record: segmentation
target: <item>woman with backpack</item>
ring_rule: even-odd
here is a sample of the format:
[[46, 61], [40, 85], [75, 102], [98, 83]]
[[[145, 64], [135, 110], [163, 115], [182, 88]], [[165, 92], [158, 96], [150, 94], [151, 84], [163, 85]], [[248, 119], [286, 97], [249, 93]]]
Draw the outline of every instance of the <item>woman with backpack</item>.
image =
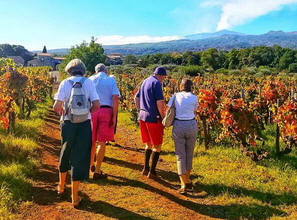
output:
[[64, 70], [71, 76], [60, 83], [58, 91], [55, 96], [54, 111], [61, 115], [61, 132], [62, 146], [59, 163], [59, 183], [57, 189], [59, 195], [63, 194], [65, 185], [66, 176], [68, 171], [71, 170], [72, 186], [72, 203], [75, 208], [78, 207], [80, 200], [78, 196], [78, 191], [80, 182], [89, 178], [90, 156], [92, 143], [91, 118], [90, 112], [94, 111], [100, 108], [99, 99], [93, 82], [84, 76], [86, 68], [83, 62], [77, 58], [69, 62]]
[[197, 136], [197, 124], [195, 118], [195, 112], [198, 107], [198, 97], [192, 94], [192, 90], [193, 82], [189, 79], [183, 79], [180, 85], [180, 92], [176, 93], [168, 102], [168, 107], [171, 107], [174, 101], [176, 112], [175, 118], [173, 124], [173, 128], [172, 132], [175, 145], [176, 154], [177, 160], [177, 165], [178, 173], [181, 183], [181, 188], [178, 190], [180, 194], [187, 194], [187, 192], [193, 192], [193, 185], [190, 179], [190, 175], [192, 167], [193, 154]]

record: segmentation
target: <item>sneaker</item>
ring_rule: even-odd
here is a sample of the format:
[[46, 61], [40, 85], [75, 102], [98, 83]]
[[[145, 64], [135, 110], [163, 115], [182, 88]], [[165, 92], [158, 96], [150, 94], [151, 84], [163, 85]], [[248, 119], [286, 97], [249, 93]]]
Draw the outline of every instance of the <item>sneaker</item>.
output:
[[177, 190], [179, 194], [184, 195], [186, 195], [187, 194], [186, 187], [181, 187], [181, 188]]
[[194, 191], [194, 187], [192, 181], [191, 183], [187, 183], [185, 187], [185, 190], [188, 192], [193, 192]]
[[101, 171], [101, 173], [94, 173], [93, 178], [93, 180], [106, 179], [107, 179], [107, 174], [106, 174]]
[[93, 164], [90, 169], [92, 171], [90, 172], [95, 172], [95, 166]]

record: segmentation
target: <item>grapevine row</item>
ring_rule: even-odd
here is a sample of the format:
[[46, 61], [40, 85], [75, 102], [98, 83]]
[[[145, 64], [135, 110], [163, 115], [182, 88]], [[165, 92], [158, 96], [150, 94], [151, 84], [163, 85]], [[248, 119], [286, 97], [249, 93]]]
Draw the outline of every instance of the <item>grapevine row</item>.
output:
[[2, 58], [0, 61], [0, 125], [7, 130], [12, 133], [15, 129], [15, 124], [16, 118], [29, 118], [32, 111], [36, 108], [36, 104], [45, 100], [51, 90], [51, 82], [48, 73], [50, 69], [47, 67], [17, 67], [12, 60]]
[[[297, 82], [296, 78], [285, 76], [268, 76], [264, 77], [212, 75], [203, 77], [202, 76], [190, 77], [194, 83], [193, 93], [198, 96], [199, 103], [199, 107], [197, 111], [197, 119], [200, 127], [200, 131], [204, 140], [206, 149], [212, 143], [214, 144], [226, 141], [239, 143], [243, 152], [255, 160], [259, 160], [267, 156], [267, 152], [260, 151], [256, 152], [252, 151], [257, 144], [264, 145], [265, 143], [262, 136], [262, 132], [267, 124], [275, 124], [279, 130], [279, 134], [289, 149], [297, 145]], [[121, 105], [123, 108], [131, 112], [131, 119], [137, 122], [137, 111], [133, 102], [134, 96], [141, 83], [148, 75], [137, 72], [128, 74], [117, 73], [117, 79], [122, 96]], [[182, 78], [168, 76], [163, 85], [163, 90], [166, 101], [176, 92], [179, 90], [179, 84]], [[276, 136], [276, 150], [279, 154], [279, 141]]]

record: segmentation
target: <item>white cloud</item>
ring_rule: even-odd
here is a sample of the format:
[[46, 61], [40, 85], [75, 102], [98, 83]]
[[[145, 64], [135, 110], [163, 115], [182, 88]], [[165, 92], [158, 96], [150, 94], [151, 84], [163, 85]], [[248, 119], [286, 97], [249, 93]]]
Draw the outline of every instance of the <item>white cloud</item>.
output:
[[219, 21], [217, 25], [217, 30], [228, 29], [238, 25], [244, 24], [249, 21], [256, 18], [269, 13], [269, 12], [281, 10], [283, 6], [289, 5], [290, 4], [297, 3], [297, 0], [220, 0], [222, 1], [214, 0], [207, 0], [202, 3], [202, 6], [207, 7], [220, 7], [222, 11]]
[[145, 35], [139, 36], [127, 36], [129, 37], [118, 35], [111, 35], [109, 36], [100, 36], [96, 38], [96, 42], [101, 44], [104, 45], [119, 45], [139, 43], [151, 43], [169, 41], [182, 39], [182, 37], [178, 36], [169, 36], [157, 37]]

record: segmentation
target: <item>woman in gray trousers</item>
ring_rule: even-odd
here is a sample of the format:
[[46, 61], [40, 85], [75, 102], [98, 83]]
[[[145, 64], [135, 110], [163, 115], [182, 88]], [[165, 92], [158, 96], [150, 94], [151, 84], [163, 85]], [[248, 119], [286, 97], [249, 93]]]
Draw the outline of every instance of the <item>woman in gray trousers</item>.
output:
[[173, 128], [172, 132], [174, 141], [177, 160], [177, 164], [178, 174], [180, 178], [181, 184], [181, 188], [178, 190], [180, 194], [185, 194], [189, 192], [193, 191], [193, 185], [190, 179], [190, 174], [192, 167], [193, 154], [197, 136], [197, 125], [194, 112], [197, 110], [198, 104], [198, 97], [192, 94], [192, 90], [193, 82], [189, 79], [183, 79], [180, 85], [180, 92], [177, 93], [169, 100], [168, 107], [170, 107], [174, 100], [176, 110], [176, 114], [175, 119], [173, 124]]

